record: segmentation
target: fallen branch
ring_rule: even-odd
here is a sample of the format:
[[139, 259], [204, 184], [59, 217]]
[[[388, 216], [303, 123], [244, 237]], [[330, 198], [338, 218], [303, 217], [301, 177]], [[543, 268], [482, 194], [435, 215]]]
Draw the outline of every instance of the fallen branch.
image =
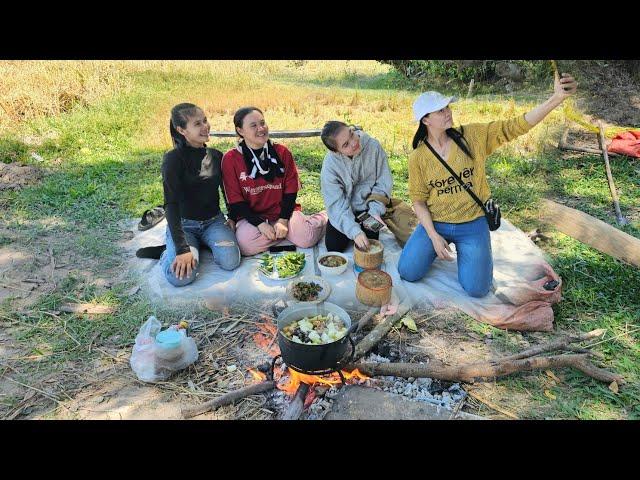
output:
[[305, 383], [301, 383], [293, 399], [290, 403], [287, 409], [280, 418], [283, 420], [297, 420], [300, 416], [304, 410], [304, 402], [307, 394], [309, 390], [309, 385]]
[[624, 383], [623, 377], [599, 368], [589, 363], [585, 354], [580, 355], [562, 355], [546, 357], [537, 357], [518, 360], [507, 360], [488, 362], [483, 362], [453, 366], [448, 366], [433, 360], [428, 364], [400, 363], [361, 363], [348, 365], [344, 369], [349, 370], [358, 368], [361, 373], [368, 376], [397, 376], [406, 378], [413, 377], [417, 378], [425, 377], [454, 382], [463, 382], [472, 383], [479, 378], [488, 378], [504, 376], [517, 372], [547, 369], [571, 367], [581, 371], [594, 379], [609, 383], [613, 382]]
[[87, 303], [83, 304], [64, 304], [58, 309], [62, 312], [71, 313], [78, 313], [101, 314], [109, 314], [114, 312], [115, 308], [110, 306], [90, 304]]
[[232, 404], [241, 399], [248, 396], [268, 391], [275, 388], [275, 381], [265, 381], [260, 383], [254, 384], [228, 393], [205, 403], [191, 407], [185, 407], [182, 411], [183, 418], [190, 418], [226, 405]]
[[381, 322], [367, 335], [356, 345], [354, 360], [356, 360], [362, 357], [386, 336], [396, 322], [400, 319], [410, 310], [409, 306], [403, 303], [399, 307], [397, 312], [393, 315], [387, 317]]
[[576, 336], [569, 336], [555, 340], [546, 344], [539, 345], [532, 348], [510, 356], [500, 358], [499, 361], [508, 361], [528, 358], [542, 353], [559, 350], [567, 347], [569, 344], [587, 340], [594, 338], [601, 337], [607, 331], [604, 329], [599, 329], [586, 333]]

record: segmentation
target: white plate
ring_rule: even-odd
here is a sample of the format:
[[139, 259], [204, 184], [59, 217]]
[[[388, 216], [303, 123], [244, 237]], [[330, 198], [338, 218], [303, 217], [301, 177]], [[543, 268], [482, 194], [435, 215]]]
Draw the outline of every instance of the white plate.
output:
[[[286, 290], [287, 296], [287, 300], [291, 303], [298, 303], [304, 305], [309, 304], [309, 305], [323, 302], [328, 298], [331, 292], [331, 288], [330, 284], [319, 276], [310, 275], [308, 276], [304, 276], [289, 283]], [[298, 300], [293, 296], [292, 291], [294, 285], [301, 282], [313, 282], [318, 284], [323, 288], [318, 294], [318, 298], [311, 301], [302, 301]]]

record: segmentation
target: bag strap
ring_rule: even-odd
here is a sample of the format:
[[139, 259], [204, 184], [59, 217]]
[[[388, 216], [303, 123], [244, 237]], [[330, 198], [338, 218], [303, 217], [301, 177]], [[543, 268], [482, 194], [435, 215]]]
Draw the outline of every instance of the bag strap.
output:
[[435, 150], [427, 141], [425, 138], [423, 141], [433, 154], [445, 167], [451, 173], [461, 186], [473, 199], [480, 207], [484, 212], [486, 211], [483, 203], [475, 194], [471, 189], [470, 185], [464, 183], [461, 179], [453, 170], [442, 158]]
[[382, 203], [385, 207], [390, 208], [388, 207], [391, 201], [392, 200], [385, 195], [371, 193], [367, 198], [366, 201], [367, 204], [372, 201], [377, 201], [381, 203]]

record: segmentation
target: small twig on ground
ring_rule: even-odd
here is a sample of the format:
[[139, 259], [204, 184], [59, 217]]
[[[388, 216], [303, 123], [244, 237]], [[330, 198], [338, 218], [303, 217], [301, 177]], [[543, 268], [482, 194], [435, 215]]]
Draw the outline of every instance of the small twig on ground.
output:
[[496, 411], [516, 420], [519, 420], [519, 417], [515, 414], [494, 404], [471, 390], [468, 390], [467, 393], [472, 397], [487, 406]]
[[510, 356], [500, 358], [499, 361], [506, 361], [515, 360], [532, 357], [539, 354], [562, 349], [571, 343], [575, 343], [602, 336], [607, 331], [604, 329], [598, 329], [575, 336], [572, 335], [557, 339], [548, 343], [539, 345], [529, 349]]
[[590, 348], [596, 345], [597, 345], [608, 342], [615, 339], [629, 334], [630, 333], [634, 333], [640, 330], [640, 327], [636, 328], [631, 330], [632, 331], [627, 331], [624, 333], [616, 335], [607, 339], [602, 340], [592, 344], [586, 345], [585, 348]]

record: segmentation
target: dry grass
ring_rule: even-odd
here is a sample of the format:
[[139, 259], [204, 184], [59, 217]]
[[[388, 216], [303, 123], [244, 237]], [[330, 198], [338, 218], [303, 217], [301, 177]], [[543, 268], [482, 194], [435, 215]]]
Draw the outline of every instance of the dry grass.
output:
[[68, 111], [77, 105], [88, 105], [96, 103], [99, 99], [127, 88], [128, 81], [121, 66], [113, 62], [95, 61], [1, 61], [0, 69], [0, 131], [19, 126], [23, 122], [43, 116], [54, 116]]

